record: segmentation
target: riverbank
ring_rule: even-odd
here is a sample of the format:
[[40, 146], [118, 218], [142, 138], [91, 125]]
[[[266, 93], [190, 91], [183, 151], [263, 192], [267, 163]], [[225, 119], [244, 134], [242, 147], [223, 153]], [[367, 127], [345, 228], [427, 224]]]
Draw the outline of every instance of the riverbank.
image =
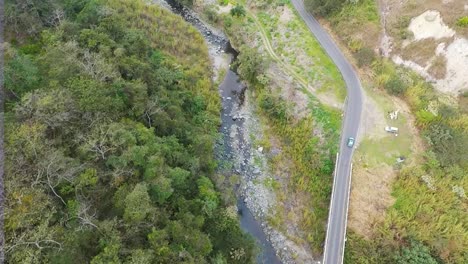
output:
[[[230, 69], [231, 62], [238, 55], [230, 46], [227, 37], [219, 30], [205, 23], [192, 11], [186, 8], [178, 7], [175, 11], [200, 31], [206, 40], [213, 67], [213, 81], [218, 85], [223, 107], [221, 115], [222, 122], [220, 139], [217, 144], [215, 152], [220, 165], [218, 171], [220, 179], [215, 180], [219, 189], [234, 188], [237, 199], [237, 208], [242, 228], [254, 237], [262, 251], [258, 258], [258, 263], [294, 263], [295, 252], [290, 249], [291, 242], [279, 232], [270, 226], [267, 221], [271, 214], [271, 209], [276, 203], [274, 191], [262, 184], [272, 178], [267, 174], [268, 166], [266, 158], [262, 152], [262, 147], [257, 147], [253, 141], [262, 133], [255, 111], [255, 106], [252, 101], [250, 92], [246, 91], [247, 87], [241, 83], [236, 73]], [[232, 202], [232, 194], [228, 194], [224, 197], [227, 202]], [[225, 190], [229, 193], [233, 190]]]

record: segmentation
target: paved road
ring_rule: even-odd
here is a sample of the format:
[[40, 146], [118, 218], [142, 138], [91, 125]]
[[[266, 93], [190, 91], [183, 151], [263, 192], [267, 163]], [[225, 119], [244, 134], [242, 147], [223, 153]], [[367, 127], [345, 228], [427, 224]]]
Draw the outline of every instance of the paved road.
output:
[[294, 6], [313, 34], [340, 70], [347, 87], [347, 102], [345, 108], [345, 114], [342, 131], [342, 138], [340, 144], [340, 154], [337, 161], [331, 201], [324, 252], [324, 264], [341, 264], [343, 261], [344, 247], [345, 241], [350, 187], [353, 149], [346, 146], [347, 137], [352, 137], [356, 138], [358, 131], [361, 117], [362, 107], [362, 88], [358, 77], [353, 68], [327, 33], [321, 26], [314, 17], [305, 10], [302, 0], [291, 0]]

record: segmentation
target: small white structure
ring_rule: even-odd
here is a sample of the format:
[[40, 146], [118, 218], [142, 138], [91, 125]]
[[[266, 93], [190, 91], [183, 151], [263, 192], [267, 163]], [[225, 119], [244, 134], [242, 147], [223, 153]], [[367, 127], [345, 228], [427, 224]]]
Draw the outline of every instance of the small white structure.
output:
[[399, 110], [395, 110], [397, 111], [391, 112], [389, 114], [391, 120], [395, 120], [399, 118], [398, 117]]
[[386, 126], [385, 128], [385, 132], [386, 131], [390, 133], [398, 133], [398, 129], [399, 128], [395, 127]]

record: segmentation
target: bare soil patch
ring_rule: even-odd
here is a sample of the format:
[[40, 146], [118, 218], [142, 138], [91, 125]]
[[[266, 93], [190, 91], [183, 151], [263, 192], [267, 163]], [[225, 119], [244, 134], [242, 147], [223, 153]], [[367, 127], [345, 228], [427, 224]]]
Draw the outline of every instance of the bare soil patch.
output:
[[468, 76], [465, 72], [468, 67], [468, 29], [455, 25], [460, 17], [468, 15], [468, 2], [464, 0], [443, 1], [439, 0], [411, 0], [407, 1], [391, 0], [380, 0], [380, 6], [387, 7], [381, 11], [385, 19], [384, 30], [390, 34], [392, 41], [392, 58], [395, 63], [408, 67], [415, 71], [428, 81], [433, 82], [438, 90], [444, 93], [456, 96], [463, 88], [468, 86]]
[[279, 21], [282, 23], [286, 24], [294, 18], [294, 14], [291, 9], [285, 6], [283, 6], [282, 9], [281, 16], [280, 14]]
[[220, 14], [229, 13], [230, 11], [233, 7], [231, 3], [227, 3], [229, 4], [225, 6], [219, 6], [218, 13]]
[[408, 27], [408, 30], [412, 32], [412, 39], [416, 41], [431, 38], [435, 39], [448, 38], [455, 36], [455, 31], [448, 26], [444, 23], [442, 18], [440, 12], [433, 10], [429, 10], [416, 17], [412, 18]]
[[456, 38], [441, 54], [445, 55], [446, 61], [446, 74], [443, 79], [439, 80], [436, 84], [436, 88], [442, 92], [455, 95], [462, 90], [468, 88], [468, 76], [467, 72], [468, 66], [468, 39], [464, 38]]

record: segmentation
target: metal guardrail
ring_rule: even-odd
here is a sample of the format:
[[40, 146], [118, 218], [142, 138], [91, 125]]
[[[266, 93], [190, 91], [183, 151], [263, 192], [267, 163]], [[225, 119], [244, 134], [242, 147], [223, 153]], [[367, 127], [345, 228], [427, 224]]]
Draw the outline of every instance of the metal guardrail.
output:
[[330, 199], [329, 213], [327, 225], [327, 230], [324, 247], [324, 257], [323, 262], [324, 264], [327, 263], [326, 260], [327, 253], [326, 255], [327, 248], [326, 246], [327, 244], [330, 225], [330, 221], [332, 212], [333, 202], [334, 199], [333, 199], [335, 192], [335, 184], [337, 169], [338, 162], [339, 156], [339, 152], [337, 152], [336, 156], [334, 172], [333, 184], [331, 200]]

